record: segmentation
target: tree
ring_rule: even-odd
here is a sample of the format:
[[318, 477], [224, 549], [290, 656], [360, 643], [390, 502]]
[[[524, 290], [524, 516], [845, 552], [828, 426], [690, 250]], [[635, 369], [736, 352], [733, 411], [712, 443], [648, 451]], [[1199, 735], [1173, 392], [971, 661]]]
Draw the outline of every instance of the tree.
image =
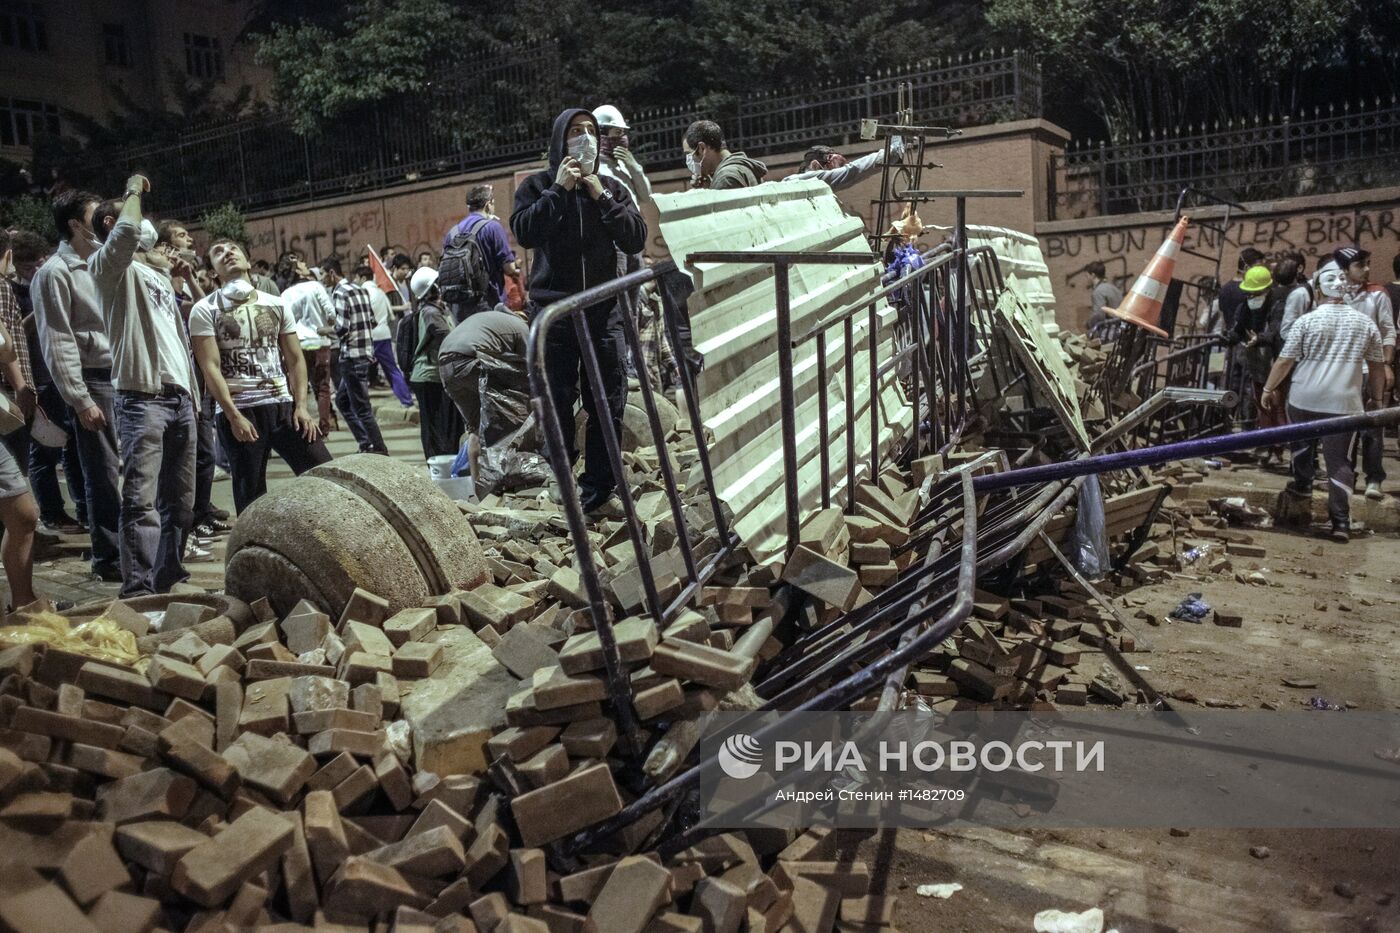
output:
[[210, 240], [228, 238], [246, 246], [248, 242], [245, 217], [232, 202], [205, 213], [199, 219], [199, 223]]
[[1386, 52], [1400, 42], [1400, 26], [1390, 4], [1337, 3], [1332, 0], [988, 0], [987, 21], [1026, 48], [1039, 53], [1046, 68], [1046, 87], [1059, 87], [1063, 103], [1087, 102], [1102, 120], [1113, 140], [1132, 132], [1167, 131], [1194, 121], [1290, 113], [1303, 104], [1328, 103], [1324, 98], [1348, 87], [1347, 74], [1364, 76], [1355, 89], [1368, 94], [1393, 90], [1394, 70]]
[[424, 90], [440, 68], [453, 64], [469, 46], [466, 22], [448, 0], [353, 0], [344, 4], [321, 4], [322, 12], [288, 22], [275, 16], [268, 21], [267, 31], [253, 34], [257, 62], [273, 69], [275, 95], [300, 132], [312, 132], [362, 103], [378, 101], [394, 94]]
[[0, 228], [16, 228], [38, 233], [50, 242], [57, 242], [58, 233], [54, 223], [51, 207], [45, 199], [34, 195], [22, 195], [14, 198], [0, 198]]

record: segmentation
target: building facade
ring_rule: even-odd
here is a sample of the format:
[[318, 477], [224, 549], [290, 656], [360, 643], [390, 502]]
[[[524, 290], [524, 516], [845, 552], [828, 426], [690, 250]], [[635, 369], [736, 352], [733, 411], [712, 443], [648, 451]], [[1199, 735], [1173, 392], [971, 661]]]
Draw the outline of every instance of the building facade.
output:
[[33, 140], [44, 133], [72, 132], [68, 115], [74, 112], [100, 120], [121, 109], [119, 98], [123, 94], [139, 108], [171, 107], [171, 76], [187, 81], [207, 81], [231, 95], [247, 84], [260, 96], [266, 96], [271, 76], [253, 63], [253, 48], [238, 40], [254, 5], [248, 0], [3, 0], [0, 4], [0, 157], [22, 162], [29, 157]]

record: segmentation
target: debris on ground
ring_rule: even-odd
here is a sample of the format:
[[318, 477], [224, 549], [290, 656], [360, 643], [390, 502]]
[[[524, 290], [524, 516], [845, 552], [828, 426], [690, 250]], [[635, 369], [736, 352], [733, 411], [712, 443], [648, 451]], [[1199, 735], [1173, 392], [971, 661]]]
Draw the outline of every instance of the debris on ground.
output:
[[[1034, 918], [1034, 930], [1038, 933], [1104, 933], [1104, 915], [1101, 908], [1095, 907], [1078, 913], [1051, 909], [1038, 912]], [[1108, 933], [1117, 933], [1111, 929]]]
[[1211, 614], [1212, 607], [1202, 599], [1202, 593], [1195, 592], [1187, 595], [1169, 614], [1170, 618], [1180, 621], [1185, 621], [1200, 624]]

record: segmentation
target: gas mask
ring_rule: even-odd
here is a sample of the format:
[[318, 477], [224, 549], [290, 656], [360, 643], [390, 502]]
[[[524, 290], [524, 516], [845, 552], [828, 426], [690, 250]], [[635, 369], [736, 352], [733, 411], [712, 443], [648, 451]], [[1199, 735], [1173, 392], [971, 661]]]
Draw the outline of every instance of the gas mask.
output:
[[140, 228], [140, 234], [137, 248], [139, 252], [148, 252], [156, 247], [158, 238], [158, 234], [154, 225], [147, 219], [143, 218]]
[[229, 282], [222, 287], [219, 292], [221, 304], [225, 307], [237, 307], [252, 298], [256, 292], [256, 288], [247, 279], [237, 279]]
[[598, 154], [597, 139], [590, 134], [586, 133], [579, 136], [574, 137], [568, 141], [568, 154], [578, 161], [585, 174], [592, 174], [596, 169], [596, 162]]
[[1343, 272], [1338, 268], [1334, 262], [1328, 262], [1318, 272], [1316, 276], [1316, 282], [1318, 290], [1323, 296], [1335, 300], [1345, 300], [1349, 284]]

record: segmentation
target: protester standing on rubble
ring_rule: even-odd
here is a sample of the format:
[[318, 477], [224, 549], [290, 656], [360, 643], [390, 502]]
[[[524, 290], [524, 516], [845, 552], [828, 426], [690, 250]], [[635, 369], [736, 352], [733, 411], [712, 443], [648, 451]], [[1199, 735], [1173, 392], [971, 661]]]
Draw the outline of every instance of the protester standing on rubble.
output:
[[455, 321], [461, 322], [468, 313], [485, 308], [494, 308], [503, 303], [506, 295], [506, 278], [519, 279], [520, 271], [503, 225], [495, 214], [494, 189], [487, 183], [470, 188], [466, 200], [468, 214], [443, 237], [443, 261], [439, 266], [439, 272], [449, 277], [440, 285], [444, 288], [458, 277], [458, 269], [466, 280], [447, 293], [468, 295], [469, 301], [447, 301]]
[[[458, 454], [463, 428], [462, 416], [445, 391], [440, 373], [440, 349], [444, 339], [453, 330], [453, 324], [442, 303], [436, 284], [438, 272], [430, 267], [421, 267], [414, 272], [409, 284], [415, 303], [415, 309], [399, 323], [400, 328], [410, 327], [413, 352], [409, 379], [420, 411], [420, 438], [425, 458]], [[523, 325], [513, 314], [509, 316]]]
[[1119, 320], [1109, 317], [1105, 308], [1119, 308], [1123, 300], [1122, 290], [1115, 284], [1107, 280], [1105, 264], [1101, 261], [1093, 260], [1085, 267], [1090, 279], [1091, 301], [1091, 313], [1086, 323], [1086, 331], [1090, 337], [1101, 339], [1112, 339], [1117, 335]]
[[310, 386], [316, 400], [319, 432], [323, 438], [330, 433], [334, 426], [332, 399], [336, 382], [332, 357], [339, 352], [333, 345], [335, 333], [335, 312], [325, 287], [315, 280], [304, 260], [297, 258], [292, 263], [288, 284], [281, 296], [295, 323]]
[[196, 452], [196, 413], [199, 395], [186, 328], [169, 278], [137, 259], [137, 253], [153, 250], [157, 233], [151, 227], [148, 241], [142, 230], [142, 199], [151, 187], [145, 176], [135, 175], [129, 179], [122, 199], [104, 202], [93, 211], [93, 229], [101, 245], [89, 258], [88, 264], [100, 296], [112, 353], [112, 382], [117, 392], [114, 405], [121, 456], [120, 559], [123, 597], [165, 592], [189, 576], [182, 563], [186, 539], [192, 527]]
[[[1271, 371], [1259, 404], [1271, 411], [1285, 404], [1281, 389], [1285, 380], [1293, 376], [1286, 403], [1288, 420], [1295, 423], [1364, 412], [1363, 377], [1367, 383], [1371, 399], [1380, 399], [1384, 388], [1384, 352], [1380, 331], [1375, 322], [1356, 312], [1346, 303], [1346, 276], [1335, 263], [1328, 263], [1318, 275], [1319, 306], [1294, 324]], [[1350, 456], [1351, 434], [1335, 434], [1320, 439], [1328, 474], [1328, 509], [1333, 541], [1349, 541], [1349, 500], [1355, 478]], [[1311, 497], [1319, 439], [1296, 442], [1291, 451], [1293, 479], [1286, 492], [1305, 501]]]
[[[617, 252], [636, 253], [644, 249], [647, 225], [619, 180], [598, 175], [598, 125], [591, 113], [583, 109], [568, 109], [555, 118], [549, 151], [549, 169], [529, 176], [517, 190], [510, 224], [518, 243], [534, 251], [530, 284], [530, 301], [537, 308], [616, 278]], [[617, 300], [606, 300], [584, 310], [606, 397], [595, 400], [582, 365], [582, 350], [570, 321], [550, 329], [546, 346], [551, 396], [563, 424], [569, 462], [578, 458], [573, 446], [573, 410], [582, 386], [583, 406], [590, 415], [586, 432], [585, 463], [579, 484], [583, 507], [590, 512], [606, 504], [615, 493], [617, 484], [598, 420], [605, 407], [619, 438], [627, 387], [621, 360], [621, 321]]]
[[[816, 179], [825, 183], [834, 191], [840, 191], [853, 186], [878, 171], [885, 163], [885, 146], [854, 160], [848, 160], [845, 155], [827, 145], [814, 145], [806, 151], [797, 171], [785, 177], [783, 181], [790, 181]], [[892, 136], [889, 145], [889, 157], [892, 164], [902, 163], [906, 147], [901, 136]]]
[[294, 318], [282, 299], [253, 287], [248, 260], [240, 244], [225, 238], [211, 244], [209, 257], [223, 284], [220, 290], [200, 301], [190, 316], [190, 334], [205, 381], [218, 406], [217, 425], [220, 442], [228, 454], [236, 513], [240, 513], [266, 490], [266, 471], [270, 454], [274, 449], [297, 475], [331, 459], [317, 426], [305, 410], [307, 378]]
[[118, 488], [119, 455], [113, 408], [112, 357], [98, 292], [88, 262], [101, 244], [92, 228], [92, 215], [101, 199], [90, 192], [68, 191], [53, 201], [53, 216], [61, 238], [57, 251], [36, 271], [32, 290], [38, 334], [46, 364], [76, 430], [78, 454], [82, 465], [92, 547], [91, 569], [102, 581], [121, 582], [119, 545], [120, 499]]
[[[1367, 406], [1381, 408], [1388, 403], [1394, 383], [1393, 365], [1397, 336], [1394, 310], [1388, 293], [1383, 285], [1370, 282], [1370, 252], [1353, 246], [1340, 248], [1333, 252], [1333, 261], [1346, 277], [1347, 301], [1350, 306], [1376, 324], [1381, 335], [1384, 358], [1382, 391], [1366, 398]], [[1366, 484], [1365, 497], [1378, 501], [1384, 498], [1383, 486], [1386, 476], [1384, 466], [1384, 432], [1381, 427], [1360, 433], [1360, 452]]]
[[761, 183], [768, 170], [763, 162], [749, 157], [741, 151], [730, 152], [720, 126], [713, 121], [702, 120], [693, 122], [682, 137], [682, 148], [686, 165], [691, 174], [692, 187], [726, 190], [755, 186]]
[[338, 373], [338, 380], [335, 401], [358, 443], [359, 451], [389, 455], [369, 398], [368, 372], [372, 351], [373, 312], [368, 293], [361, 287], [343, 278], [342, 267], [339, 260], [333, 257], [322, 262], [321, 268], [331, 295], [335, 327], [339, 342]]

